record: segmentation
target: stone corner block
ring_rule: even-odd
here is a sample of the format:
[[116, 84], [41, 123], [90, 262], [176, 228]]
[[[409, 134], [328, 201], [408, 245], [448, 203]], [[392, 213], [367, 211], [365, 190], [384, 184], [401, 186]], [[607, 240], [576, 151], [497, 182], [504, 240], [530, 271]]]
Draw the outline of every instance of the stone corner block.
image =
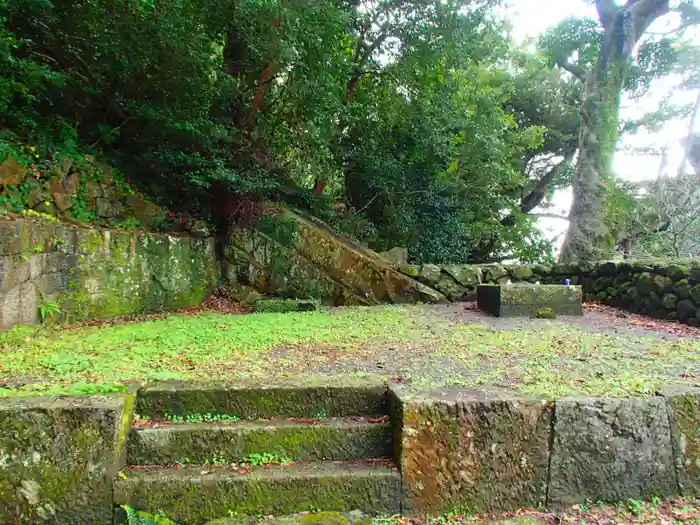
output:
[[418, 515], [440, 513], [459, 507], [475, 512], [498, 510], [512, 510], [523, 507], [543, 507], [545, 503], [551, 426], [554, 411], [552, 402], [533, 398], [518, 398], [501, 394], [451, 390], [439, 392], [435, 391], [418, 395], [398, 395], [405, 403], [402, 408], [403, 430], [401, 437], [401, 468], [404, 482], [403, 507], [406, 512]]
[[678, 387], [670, 387], [663, 390], [661, 394], [666, 400], [668, 411], [672, 444], [680, 492], [685, 497], [700, 497], [700, 388]]
[[614, 399], [568, 398], [557, 400], [548, 495], [548, 507], [566, 507], [587, 501], [621, 501], [629, 498], [644, 499], [652, 496], [671, 497], [678, 493], [666, 404], [662, 397], [643, 399], [632, 398]]
[[0, 456], [4, 464], [0, 472], [0, 523], [19, 525], [42, 523], [69, 523], [73, 525], [111, 525], [113, 517], [112, 481], [119, 466], [120, 447], [125, 443], [129, 420], [128, 413], [130, 395], [54, 398], [7, 399], [0, 401]]

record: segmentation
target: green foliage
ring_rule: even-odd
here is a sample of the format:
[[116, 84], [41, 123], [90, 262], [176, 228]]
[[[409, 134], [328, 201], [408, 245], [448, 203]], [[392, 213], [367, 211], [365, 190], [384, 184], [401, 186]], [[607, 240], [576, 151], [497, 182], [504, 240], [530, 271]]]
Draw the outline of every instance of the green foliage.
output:
[[246, 457], [243, 461], [244, 464], [249, 464], [256, 467], [260, 466], [264, 466], [272, 464], [278, 464], [283, 465], [291, 463], [293, 461], [291, 459], [286, 457], [280, 456], [276, 454], [263, 452], [264, 453], [253, 453]]
[[215, 422], [235, 422], [241, 419], [237, 416], [224, 414], [208, 413], [189, 413], [185, 415], [178, 415], [166, 413], [164, 418], [165, 420], [177, 423], [183, 423], [187, 422], [192, 423]]
[[130, 218], [125, 220], [118, 223], [117, 227], [124, 229], [136, 229], [141, 227], [142, 226], [140, 221], [139, 220], [134, 218]]
[[40, 316], [43, 322], [54, 319], [56, 316], [61, 314], [61, 307], [57, 302], [46, 299], [42, 299], [40, 304], [39, 309]]
[[136, 510], [129, 505], [122, 505], [121, 508], [125, 511], [127, 519], [127, 525], [176, 525], [178, 524], [171, 520], [161, 512], [156, 513], [155, 515], [145, 512]]

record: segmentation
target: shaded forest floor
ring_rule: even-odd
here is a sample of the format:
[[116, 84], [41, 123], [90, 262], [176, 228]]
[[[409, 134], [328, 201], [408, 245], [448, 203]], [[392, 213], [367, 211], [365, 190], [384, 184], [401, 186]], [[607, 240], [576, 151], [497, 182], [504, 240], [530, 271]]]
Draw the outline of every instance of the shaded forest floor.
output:
[[597, 305], [587, 305], [585, 317], [561, 317], [556, 320], [522, 319], [498, 319], [482, 314], [471, 304], [440, 306], [381, 307], [286, 314], [247, 314], [246, 308], [215, 301], [179, 314], [133, 317], [89, 325], [52, 328], [21, 328], [0, 334], [0, 396], [96, 393], [120, 390], [126, 383], [166, 379], [199, 380], [221, 379], [271, 383], [291, 378], [317, 379], [371, 376], [397, 380], [418, 389], [475, 388], [551, 397], [569, 395], [641, 396], [654, 394], [666, 384], [700, 385], [700, 329], [656, 321]]

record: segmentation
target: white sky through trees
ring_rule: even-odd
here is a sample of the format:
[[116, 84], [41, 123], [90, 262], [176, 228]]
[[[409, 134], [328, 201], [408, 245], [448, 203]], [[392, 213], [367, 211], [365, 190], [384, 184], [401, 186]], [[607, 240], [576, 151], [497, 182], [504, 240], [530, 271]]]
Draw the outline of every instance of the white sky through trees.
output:
[[[662, 157], [636, 154], [624, 151], [626, 148], [652, 147], [656, 148], [667, 147], [668, 159], [665, 172], [669, 174], [677, 174], [683, 157], [682, 139], [687, 136], [689, 120], [679, 120], [667, 123], [660, 132], [650, 133], [643, 130], [635, 135], [627, 137], [620, 143], [615, 161], [615, 171], [620, 178], [633, 181], [653, 179], [658, 176]], [[595, 7], [581, 0], [510, 0], [507, 15], [513, 26], [513, 37], [519, 43], [530, 37], [535, 38], [549, 27], [570, 16], [597, 18]], [[660, 101], [674, 86], [673, 79], [662, 79], [654, 83], [648, 95], [639, 102], [623, 100], [621, 118], [635, 118], [657, 108]], [[550, 239], [557, 238], [559, 248], [568, 224], [565, 220], [539, 218], [540, 227]], [[571, 191], [560, 191], [555, 197], [556, 209], [546, 209], [547, 213], [568, 214], [571, 203]], [[682, 103], [693, 103], [699, 94], [695, 91], [678, 92], [674, 101]], [[660, 19], [649, 30], [662, 30], [666, 21]], [[700, 118], [693, 128], [700, 132]]]

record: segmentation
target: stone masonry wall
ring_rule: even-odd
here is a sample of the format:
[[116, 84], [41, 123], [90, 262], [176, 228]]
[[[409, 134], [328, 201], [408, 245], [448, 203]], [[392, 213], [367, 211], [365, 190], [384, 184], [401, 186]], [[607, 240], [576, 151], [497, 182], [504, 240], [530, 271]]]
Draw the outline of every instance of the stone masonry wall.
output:
[[447, 265], [443, 266], [427, 265], [420, 266], [402, 265], [398, 267], [403, 273], [443, 293], [452, 301], [470, 300], [474, 298], [476, 287], [480, 284], [515, 282], [526, 282], [546, 284], [563, 284], [566, 279], [583, 286], [585, 300], [602, 302], [638, 313], [661, 319], [677, 320], [695, 326], [700, 326], [700, 261], [694, 260], [656, 262], [607, 261], [593, 265], [563, 264], [551, 266], [539, 265]]
[[692, 499], [700, 493], [700, 389], [674, 387], [649, 398], [627, 398], [613, 399], [579, 398], [542, 399], [472, 390], [446, 390], [414, 392], [398, 384], [391, 384], [393, 412], [399, 432], [397, 437], [403, 488], [402, 510], [405, 514], [422, 515], [458, 511], [465, 514], [516, 510], [528, 507], [557, 509], [592, 501], [624, 501], [630, 498], [642, 500], [655, 496], [669, 498], [681, 495]]
[[78, 228], [50, 220], [0, 220], [0, 330], [23, 324], [35, 324], [41, 322], [41, 308], [50, 302], [59, 307], [61, 312], [54, 312], [59, 321], [71, 322], [130, 314], [164, 311], [196, 305], [210, 294], [216, 283], [217, 273], [214, 240], [126, 231]]

